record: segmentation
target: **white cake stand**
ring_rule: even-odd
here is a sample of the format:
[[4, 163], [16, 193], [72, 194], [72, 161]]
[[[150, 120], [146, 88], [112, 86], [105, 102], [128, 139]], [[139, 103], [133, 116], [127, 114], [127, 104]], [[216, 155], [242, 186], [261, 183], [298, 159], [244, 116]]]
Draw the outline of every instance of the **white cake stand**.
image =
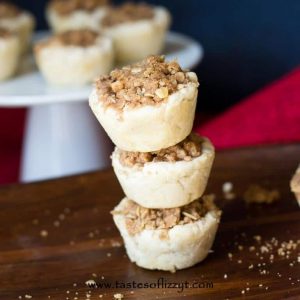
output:
[[[99, 124], [89, 109], [87, 100], [92, 86], [62, 88], [52, 87], [47, 84], [37, 70], [31, 56], [22, 65], [19, 72], [15, 78], [0, 84], [0, 107], [29, 107], [25, 130], [25, 137], [22, 156], [21, 175], [21, 181], [26, 182], [48, 179], [95, 170], [106, 168], [110, 165], [109, 156], [112, 150], [112, 144]], [[177, 58], [182, 67], [190, 70], [199, 63], [203, 56], [203, 49], [199, 43], [183, 35], [175, 33], [168, 33], [167, 38], [165, 52], [167, 60]], [[38, 40], [49, 33], [39, 31], [33, 39]]]

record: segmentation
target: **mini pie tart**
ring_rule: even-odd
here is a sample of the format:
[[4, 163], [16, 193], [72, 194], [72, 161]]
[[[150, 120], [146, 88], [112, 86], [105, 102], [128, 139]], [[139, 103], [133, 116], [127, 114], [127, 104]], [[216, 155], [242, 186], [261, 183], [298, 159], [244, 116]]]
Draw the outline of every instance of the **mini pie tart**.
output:
[[46, 13], [47, 19], [50, 26], [54, 32], [58, 33], [71, 30], [86, 29], [98, 30], [100, 21], [104, 15], [108, 5], [109, 1], [107, 0], [52, 0], [49, 4], [47, 8]]
[[126, 3], [122, 5], [114, 7], [110, 7], [100, 22], [100, 28], [104, 33], [113, 39], [115, 48], [117, 64], [118, 63], [122, 65], [136, 62], [143, 59], [149, 55], [156, 55], [161, 53], [164, 46], [166, 33], [170, 25], [171, 19], [169, 12], [164, 7], [153, 7], [143, 3], [138, 4], [130, 3]]
[[112, 155], [112, 162], [114, 170], [126, 196], [142, 206], [148, 208], [171, 208], [186, 205], [202, 196], [205, 190], [214, 158], [214, 148], [208, 139], [192, 134], [185, 139], [185, 140], [174, 146], [156, 152], [146, 153], [127, 152], [120, 149], [116, 148]]
[[26, 11], [22, 10], [13, 4], [4, 2], [0, 2], [0, 27], [4, 28], [12, 32], [17, 33], [20, 41], [20, 49], [21, 53], [27, 52], [31, 43], [31, 38], [35, 25], [35, 20], [32, 14]]
[[112, 42], [109, 38], [102, 36], [98, 33], [91, 30], [72, 30], [56, 35], [40, 42], [35, 45], [35, 55], [38, 66], [45, 78], [50, 84], [57, 85], [83, 85], [92, 81], [100, 74], [108, 73], [112, 69], [114, 55]]
[[298, 168], [296, 171], [296, 172], [293, 177], [290, 184], [291, 190], [295, 195], [297, 201], [300, 207], [300, 164]]
[[192, 72], [183, 71], [176, 61], [166, 62], [162, 56], [150, 56], [139, 63], [112, 71], [110, 75], [102, 76], [96, 81], [96, 85], [90, 96], [89, 103], [93, 112], [116, 146], [122, 150], [140, 152], [146, 152], [157, 151], [175, 145], [187, 137], [190, 133], [192, 129], [194, 118], [198, 92], [198, 80], [196, 74]]
[[154, 269], [174, 272], [174, 271], [190, 267], [200, 262], [205, 259], [211, 249], [220, 220], [221, 213], [215, 205], [214, 205], [212, 197], [206, 196], [203, 199], [197, 200], [187, 206], [180, 208], [164, 209], [156, 210], [143, 208], [125, 197], [112, 212], [114, 221], [124, 240], [125, 247], [130, 260], [139, 266], [148, 269]]
[[20, 53], [20, 43], [18, 38], [17, 35], [4, 28], [0, 28], [0, 81], [6, 80], [15, 74], [18, 65]]

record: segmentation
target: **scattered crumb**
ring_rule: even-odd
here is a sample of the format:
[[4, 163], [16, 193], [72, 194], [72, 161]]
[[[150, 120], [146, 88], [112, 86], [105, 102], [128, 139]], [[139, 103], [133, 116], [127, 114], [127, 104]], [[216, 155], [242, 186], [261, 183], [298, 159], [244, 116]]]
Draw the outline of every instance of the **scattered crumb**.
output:
[[25, 295], [25, 298], [28, 299], [32, 299], [32, 296], [30, 295]]
[[42, 230], [41, 229], [40, 234], [42, 237], [47, 237], [48, 235], [48, 231], [44, 230]]
[[114, 299], [120, 300], [124, 298], [124, 295], [120, 293], [116, 293], [118, 294], [114, 294]]
[[262, 204], [263, 203], [270, 204], [276, 201], [280, 198], [280, 194], [279, 191], [275, 189], [271, 190], [262, 187], [258, 185], [250, 185], [244, 194], [244, 200], [247, 204], [256, 203]]
[[227, 200], [232, 200], [236, 198], [236, 197], [235, 193], [232, 192], [233, 188], [233, 184], [230, 182], [224, 182], [222, 186], [222, 189], [224, 197]]
[[55, 227], [59, 227], [60, 226], [60, 222], [56, 220], [56, 222], [55, 220], [53, 224]]
[[39, 224], [39, 220], [38, 219], [34, 219], [33, 221], [32, 219], [32, 224], [34, 225], [38, 225]]
[[227, 274], [224, 274], [224, 279], [227, 279]]

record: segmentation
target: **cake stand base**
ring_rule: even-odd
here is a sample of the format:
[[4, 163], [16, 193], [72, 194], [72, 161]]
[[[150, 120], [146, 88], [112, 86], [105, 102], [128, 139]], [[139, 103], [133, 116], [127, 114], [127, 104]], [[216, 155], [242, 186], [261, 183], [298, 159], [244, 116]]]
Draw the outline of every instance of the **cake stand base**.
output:
[[81, 173], [106, 168], [111, 165], [109, 157], [113, 147], [105, 132], [96, 120], [86, 102], [77, 102], [75, 103], [62, 103], [33, 106], [29, 108], [26, 124], [25, 138], [22, 155], [21, 176], [21, 182], [27, 182], [48, 179]]

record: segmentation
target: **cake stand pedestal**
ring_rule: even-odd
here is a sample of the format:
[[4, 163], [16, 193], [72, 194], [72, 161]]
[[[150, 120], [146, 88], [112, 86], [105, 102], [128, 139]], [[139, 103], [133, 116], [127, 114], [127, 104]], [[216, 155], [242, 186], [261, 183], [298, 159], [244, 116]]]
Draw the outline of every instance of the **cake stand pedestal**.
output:
[[99, 124], [93, 115], [86, 102], [82, 103], [63, 103], [35, 106], [29, 108], [27, 117], [21, 167], [21, 181], [27, 182], [52, 178], [75, 174], [106, 168], [110, 165], [109, 156], [112, 150], [112, 144]]

